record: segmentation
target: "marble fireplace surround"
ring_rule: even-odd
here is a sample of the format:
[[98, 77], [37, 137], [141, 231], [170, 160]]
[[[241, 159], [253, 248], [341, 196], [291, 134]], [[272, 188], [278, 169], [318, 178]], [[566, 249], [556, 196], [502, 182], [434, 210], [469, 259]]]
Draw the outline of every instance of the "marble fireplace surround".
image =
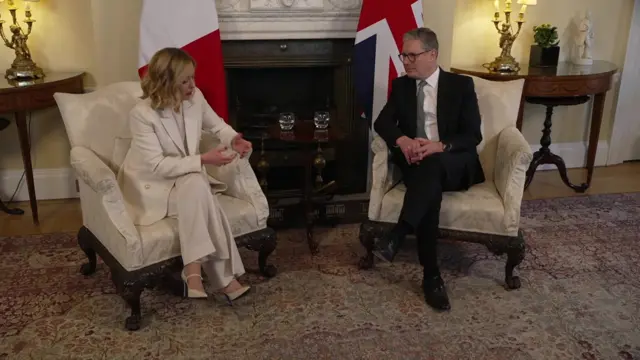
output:
[[264, 40], [297, 39], [350, 38], [355, 38], [356, 29], [362, 0], [216, 0], [222, 40]]

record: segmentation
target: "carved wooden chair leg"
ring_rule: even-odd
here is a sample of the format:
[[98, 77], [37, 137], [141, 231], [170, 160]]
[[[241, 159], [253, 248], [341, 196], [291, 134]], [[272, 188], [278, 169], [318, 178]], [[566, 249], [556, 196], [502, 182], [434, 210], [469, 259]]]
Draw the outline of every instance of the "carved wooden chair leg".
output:
[[263, 241], [260, 247], [258, 256], [259, 268], [262, 275], [268, 278], [274, 277], [277, 273], [277, 268], [273, 265], [267, 263], [267, 259], [275, 249], [277, 244], [277, 240], [275, 232], [273, 232], [266, 237]]
[[92, 234], [84, 226], [80, 228], [77, 237], [79, 246], [88, 258], [89, 262], [81, 265], [80, 271], [83, 275], [87, 276], [95, 273], [97, 260], [95, 250], [91, 247], [90, 240]]
[[373, 253], [374, 247], [374, 239], [375, 235], [372, 231], [369, 224], [363, 223], [360, 227], [360, 232], [359, 234], [360, 242], [365, 248], [366, 252], [365, 256], [360, 258], [359, 263], [359, 269], [371, 269], [374, 264], [374, 257]]
[[507, 260], [505, 268], [505, 281], [506, 289], [509, 290], [519, 289], [521, 285], [520, 277], [512, 275], [515, 267], [519, 266], [524, 259], [525, 255], [525, 244], [522, 231], [519, 231], [518, 236], [509, 241], [506, 251], [507, 255]]
[[141, 307], [140, 300], [141, 294], [144, 288], [143, 284], [140, 282], [135, 282], [132, 284], [124, 284], [123, 289], [122, 296], [131, 308], [131, 314], [125, 321], [125, 326], [127, 330], [134, 331], [140, 329], [141, 321]]

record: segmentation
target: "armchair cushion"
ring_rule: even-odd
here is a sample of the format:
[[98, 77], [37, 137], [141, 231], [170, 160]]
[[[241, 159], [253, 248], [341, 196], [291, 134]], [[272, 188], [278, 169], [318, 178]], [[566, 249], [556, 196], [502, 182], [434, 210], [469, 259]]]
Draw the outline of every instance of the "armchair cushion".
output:
[[[166, 260], [180, 255], [180, 244], [178, 236], [178, 226], [177, 219], [168, 217], [147, 226], [135, 226], [140, 235], [142, 252], [144, 260], [146, 264], [151, 264]], [[232, 231], [235, 237], [241, 236], [259, 229], [256, 214], [253, 206], [249, 202], [219, 193], [217, 196], [221, 206], [227, 215]]]
[[[447, 192], [443, 194], [440, 217], [440, 228], [444, 229], [495, 234], [503, 234], [507, 232], [504, 226], [504, 209], [501, 199], [492, 183], [485, 182], [471, 187], [468, 191], [460, 192]], [[406, 189], [402, 182], [388, 192], [383, 198], [381, 214], [378, 221], [396, 223], [398, 220]]]

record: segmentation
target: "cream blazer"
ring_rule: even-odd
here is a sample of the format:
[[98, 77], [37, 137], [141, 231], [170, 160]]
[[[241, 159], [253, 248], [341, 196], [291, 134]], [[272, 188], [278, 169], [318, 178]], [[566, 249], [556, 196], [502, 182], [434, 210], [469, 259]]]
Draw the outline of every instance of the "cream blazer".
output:
[[151, 108], [149, 98], [139, 102], [130, 112], [129, 123], [132, 140], [130, 148], [118, 173], [118, 179], [129, 214], [136, 225], [149, 225], [162, 219], [167, 216], [169, 194], [177, 178], [186, 174], [200, 172], [218, 187], [217, 191], [224, 191], [227, 186], [208, 177], [199, 155], [199, 146], [203, 132], [209, 132], [223, 144], [231, 148], [231, 143], [237, 132], [217, 115], [209, 105], [200, 90], [196, 89], [192, 99], [183, 102], [187, 150], [171, 110], [155, 110]]

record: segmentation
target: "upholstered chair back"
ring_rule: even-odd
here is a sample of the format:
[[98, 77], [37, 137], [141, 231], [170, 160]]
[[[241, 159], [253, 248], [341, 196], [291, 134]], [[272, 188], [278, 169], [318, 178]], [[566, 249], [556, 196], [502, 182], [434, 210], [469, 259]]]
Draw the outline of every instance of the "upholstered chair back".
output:
[[82, 146], [90, 149], [106, 164], [116, 173], [123, 162], [131, 142], [130, 130], [128, 125], [129, 113], [134, 106], [141, 100], [142, 92], [139, 81], [121, 82], [108, 85], [89, 93], [81, 94], [56, 93], [54, 96], [60, 110], [69, 139], [72, 147]]
[[524, 79], [520, 79], [508, 81], [490, 81], [474, 76], [470, 76], [473, 79], [482, 121], [482, 131], [483, 139], [477, 148], [485, 175], [488, 181], [493, 180], [496, 156], [498, 137], [499, 133], [505, 128], [516, 125], [524, 82]]

